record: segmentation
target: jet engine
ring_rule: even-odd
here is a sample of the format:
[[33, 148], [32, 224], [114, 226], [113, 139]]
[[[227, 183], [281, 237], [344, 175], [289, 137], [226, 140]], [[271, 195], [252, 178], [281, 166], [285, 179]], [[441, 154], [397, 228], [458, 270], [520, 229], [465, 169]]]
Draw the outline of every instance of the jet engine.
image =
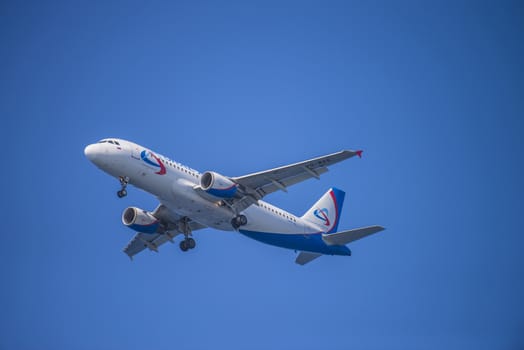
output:
[[122, 223], [133, 230], [138, 232], [152, 234], [157, 232], [160, 227], [160, 223], [158, 219], [152, 215], [153, 214], [142, 209], [134, 207], [129, 207], [124, 210], [122, 217]]
[[202, 174], [200, 182], [201, 188], [208, 193], [216, 197], [223, 198], [230, 198], [234, 197], [238, 189], [236, 183], [224, 176], [214, 172], [208, 171]]

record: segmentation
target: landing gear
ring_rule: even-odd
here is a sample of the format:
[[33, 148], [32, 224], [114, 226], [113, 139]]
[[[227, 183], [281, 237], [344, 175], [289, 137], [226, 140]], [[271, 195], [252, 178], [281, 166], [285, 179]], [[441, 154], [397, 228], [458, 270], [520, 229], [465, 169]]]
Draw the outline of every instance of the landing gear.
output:
[[196, 247], [196, 243], [194, 239], [190, 237], [191, 235], [191, 230], [189, 226], [189, 218], [185, 217], [180, 220], [180, 225], [179, 227], [181, 232], [184, 234], [185, 238], [180, 243], [180, 249], [184, 252], [185, 252]]
[[194, 239], [192, 238], [186, 238], [180, 242], [180, 249], [184, 252], [188, 251], [189, 249], [193, 249], [196, 247], [196, 243]]
[[121, 190], [117, 191], [117, 196], [120, 198], [125, 197], [127, 194], [126, 188], [128, 183], [129, 183], [129, 177], [125, 176], [120, 176], [119, 179], [121, 186]]
[[238, 215], [231, 220], [231, 224], [235, 230], [239, 228], [241, 226], [243, 226], [247, 224], [247, 219], [245, 215]]

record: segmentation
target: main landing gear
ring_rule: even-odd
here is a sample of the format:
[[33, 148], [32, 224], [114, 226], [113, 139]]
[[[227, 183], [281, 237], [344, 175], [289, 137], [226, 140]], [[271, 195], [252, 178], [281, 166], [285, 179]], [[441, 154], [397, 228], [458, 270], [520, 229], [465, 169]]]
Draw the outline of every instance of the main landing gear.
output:
[[189, 218], [185, 217], [181, 219], [180, 224], [181, 231], [182, 231], [185, 237], [180, 243], [180, 249], [184, 252], [185, 252], [196, 247], [196, 243], [194, 239], [191, 237], [191, 230], [189, 224]]
[[231, 220], [231, 224], [236, 231], [240, 226], [243, 226], [247, 224], [247, 220], [246, 216], [241, 214], [235, 217]]
[[120, 189], [117, 193], [117, 196], [120, 198], [125, 197], [127, 194], [126, 188], [129, 181], [129, 177], [125, 176], [120, 176], [119, 179], [121, 186], [121, 191]]
[[196, 243], [194, 239], [189, 237], [187, 238], [186, 238], [180, 242], [180, 249], [184, 252], [188, 251], [189, 249], [193, 249], [196, 247]]

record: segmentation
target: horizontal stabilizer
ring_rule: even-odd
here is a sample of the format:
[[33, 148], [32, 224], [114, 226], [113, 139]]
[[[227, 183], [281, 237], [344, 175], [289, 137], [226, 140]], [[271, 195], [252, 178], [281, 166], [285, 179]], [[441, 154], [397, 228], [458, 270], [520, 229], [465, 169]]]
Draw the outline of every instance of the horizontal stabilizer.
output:
[[300, 265], [304, 265], [321, 256], [323, 254], [318, 253], [308, 252], [301, 251], [297, 257], [295, 262]]
[[370, 226], [368, 227], [361, 228], [330, 234], [323, 234], [322, 237], [323, 241], [328, 245], [344, 245], [356, 240], [363, 238], [367, 236], [381, 231], [385, 229], [384, 227], [380, 226]]

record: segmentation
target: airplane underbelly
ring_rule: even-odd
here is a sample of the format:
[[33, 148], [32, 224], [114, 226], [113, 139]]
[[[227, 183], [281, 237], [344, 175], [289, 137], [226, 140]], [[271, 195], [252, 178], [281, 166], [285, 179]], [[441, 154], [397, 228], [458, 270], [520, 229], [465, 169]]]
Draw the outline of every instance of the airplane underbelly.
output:
[[233, 214], [227, 207], [221, 206], [215, 203], [205, 199], [198, 195], [193, 188], [196, 185], [185, 179], [178, 179], [172, 184], [169, 196], [159, 196], [164, 204], [179, 215], [186, 216], [193, 220], [209, 227], [228, 231], [232, 230], [231, 221]]

